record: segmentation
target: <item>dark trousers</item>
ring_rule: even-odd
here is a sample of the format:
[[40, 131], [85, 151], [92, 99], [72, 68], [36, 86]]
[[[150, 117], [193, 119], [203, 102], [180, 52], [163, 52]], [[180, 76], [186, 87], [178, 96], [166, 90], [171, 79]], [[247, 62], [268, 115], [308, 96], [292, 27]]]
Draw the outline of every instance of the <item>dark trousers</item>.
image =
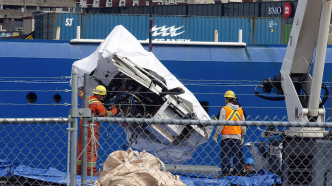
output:
[[229, 173], [230, 165], [230, 158], [232, 154], [233, 156], [233, 173], [238, 173], [239, 171], [239, 166], [240, 162], [239, 159], [239, 155], [241, 144], [241, 140], [233, 139], [229, 138], [227, 139], [222, 139], [221, 142], [221, 160], [222, 166], [221, 170], [223, 174], [225, 173]]

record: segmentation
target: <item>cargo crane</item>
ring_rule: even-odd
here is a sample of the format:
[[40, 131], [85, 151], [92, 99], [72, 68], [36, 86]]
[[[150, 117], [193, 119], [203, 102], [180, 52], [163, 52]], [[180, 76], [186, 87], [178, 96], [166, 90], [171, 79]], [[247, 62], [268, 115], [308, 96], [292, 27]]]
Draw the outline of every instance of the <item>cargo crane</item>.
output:
[[[285, 56], [280, 72], [276, 77], [263, 80], [263, 84], [255, 88], [255, 94], [262, 98], [275, 101], [285, 100], [288, 118], [289, 122], [325, 122], [325, 110], [324, 106], [329, 94], [328, 90], [322, 82], [326, 53], [332, 5], [330, 0], [300, 0], [298, 4]], [[270, 151], [269, 157], [264, 153], [266, 159], [269, 166], [270, 170], [282, 176], [283, 180], [283, 185], [300, 185], [304, 186], [309, 185], [326, 185], [328, 172], [332, 168], [331, 157], [327, 149], [332, 146], [332, 142], [324, 139], [330, 133], [324, 128], [312, 127], [308, 128], [298, 127], [290, 127], [286, 130], [279, 130], [273, 127], [268, 129], [263, 133], [263, 137], [270, 137], [274, 134], [282, 134], [282, 139], [276, 140], [270, 140], [269, 144], [272, 149], [279, 149], [279, 151]], [[258, 87], [262, 87], [262, 92], [269, 93], [274, 91], [278, 94], [284, 96], [274, 97], [265, 96], [257, 92]], [[311, 77], [310, 73], [312, 62], [314, 52], [315, 52], [313, 72]], [[320, 99], [321, 89], [325, 89], [325, 94], [322, 100]], [[281, 161], [282, 156], [282, 163], [278, 164], [276, 160]], [[265, 150], [260, 149], [262, 153]], [[280, 151], [280, 156], [277, 155]]]

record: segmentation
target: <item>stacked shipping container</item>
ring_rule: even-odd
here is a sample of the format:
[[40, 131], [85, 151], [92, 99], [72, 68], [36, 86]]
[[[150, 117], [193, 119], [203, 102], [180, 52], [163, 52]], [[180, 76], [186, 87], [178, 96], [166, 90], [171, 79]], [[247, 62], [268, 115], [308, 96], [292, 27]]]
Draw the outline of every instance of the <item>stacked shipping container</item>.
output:
[[[238, 42], [238, 30], [242, 28], [243, 34], [243, 42], [250, 44], [279, 44], [283, 43], [283, 24], [284, 19], [279, 17], [271, 18], [227, 17], [194, 17], [172, 16], [153, 16], [153, 40], [164, 41], [205, 41], [210, 42], [214, 41], [214, 31], [218, 29], [220, 42]], [[149, 18], [147, 15], [122, 15], [100, 14], [75, 14], [51, 13], [40, 15], [35, 17], [36, 21], [35, 29], [36, 39], [55, 39], [57, 27], [60, 27], [60, 40], [66, 40], [75, 39], [77, 26], [81, 26], [81, 39], [105, 39], [116, 25], [122, 25], [126, 28], [139, 40], [148, 40], [149, 28], [148, 22]]]

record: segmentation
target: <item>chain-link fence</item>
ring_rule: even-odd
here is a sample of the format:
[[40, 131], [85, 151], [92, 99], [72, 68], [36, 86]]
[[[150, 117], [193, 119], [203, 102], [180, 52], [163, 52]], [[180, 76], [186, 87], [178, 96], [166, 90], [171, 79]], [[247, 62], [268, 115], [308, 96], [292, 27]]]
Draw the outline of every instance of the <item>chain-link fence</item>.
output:
[[54, 118], [32, 119], [17, 118], [17, 119], [0, 119], [1, 153], [0, 152], [1, 161], [1, 175], [0, 182], [9, 185], [49, 185], [53, 184], [60, 185], [56, 182], [61, 181], [62, 177], [67, 177], [67, 167], [69, 163], [68, 158], [69, 137], [67, 129], [68, 127], [68, 118]]
[[[97, 164], [99, 170], [102, 170], [97, 182], [101, 185], [107, 184], [122, 184], [128, 182], [129, 186], [132, 182], [145, 183], [154, 183], [154, 179], [160, 179], [155, 182], [161, 183], [165, 177], [162, 167], [152, 174], [154, 159], [146, 155], [128, 153], [130, 143], [132, 149], [136, 150], [141, 147], [140, 143], [154, 145], [150, 140], [156, 139], [148, 130], [148, 126], [156, 124], [161, 125], [175, 125], [180, 126], [199, 125], [203, 127], [214, 126], [247, 126], [243, 141], [224, 138], [220, 134], [216, 142], [211, 139], [196, 148], [188, 144], [190, 137], [188, 137], [176, 145], [158, 143], [163, 152], [161, 154], [158, 148], [150, 152], [159, 158], [159, 160], [166, 164], [166, 171], [182, 176], [178, 178], [186, 185], [206, 185], [210, 184], [221, 185], [327, 185], [332, 184], [331, 168], [332, 142], [328, 134], [328, 127], [332, 127], [332, 123], [314, 123], [278, 121], [250, 121], [243, 122], [221, 121], [206, 121], [171, 119], [114, 118], [94, 118], [104, 121], [100, 130], [101, 136], [100, 141], [102, 148], [98, 152], [99, 158], [107, 160], [102, 168], [102, 163]], [[144, 133], [146, 138], [136, 138], [131, 135], [122, 136], [122, 127], [125, 123], [127, 128], [134, 128], [141, 137]], [[185, 157], [188, 153], [192, 156], [188, 160], [181, 163], [182, 158], [171, 153], [178, 153]], [[138, 170], [144, 169], [149, 176], [136, 178], [135, 174], [143, 174]], [[127, 171], [135, 180], [128, 180], [130, 176], [122, 174]], [[301, 128], [304, 130], [293, 133], [293, 128]], [[132, 170], [131, 166], [124, 165], [127, 163], [139, 167]], [[108, 131], [112, 131], [111, 139], [107, 140]], [[169, 178], [172, 182], [177, 183], [176, 178]], [[140, 165], [136, 161], [144, 161]], [[126, 150], [127, 154], [119, 153]], [[152, 163], [146, 166], [145, 162]], [[311, 133], [310, 137], [300, 137], [307, 136]], [[167, 157], [162, 155], [167, 153]]]
[[[283, 114], [274, 111], [272, 106], [255, 108], [258, 112], [264, 110], [264, 114], [269, 109], [278, 116], [256, 117], [246, 116], [244, 122], [244, 112], [235, 112], [227, 117], [238, 117], [239, 121], [223, 120], [218, 112], [207, 112], [203, 109], [211, 106], [202, 101], [200, 105], [208, 117], [199, 117], [199, 113], [191, 112], [196, 105], [190, 106], [190, 102], [180, 98], [181, 90], [174, 89], [174, 94], [169, 93], [158, 103], [152, 102], [160, 98], [151, 97], [151, 93], [143, 89], [135, 92], [123, 89], [119, 90], [106, 90], [112, 94], [110, 103], [104, 103], [102, 108], [113, 112], [97, 112], [98, 99], [89, 95], [91, 91], [96, 92], [96, 87], [91, 87], [88, 80], [95, 77], [84, 76], [84, 89], [78, 89], [77, 74], [73, 73], [72, 80], [71, 105], [68, 118], [9, 118], [0, 120], [1, 151], [0, 156], [0, 184], [9, 185], [143, 185], [279, 185], [332, 185], [332, 160], [332, 142], [330, 138], [332, 124], [328, 118], [325, 122], [301, 122], [302, 118], [297, 118], [299, 122], [289, 122], [287, 117], [279, 117]], [[250, 105], [238, 106], [246, 112], [256, 106]], [[222, 106], [218, 104], [218, 111]]]

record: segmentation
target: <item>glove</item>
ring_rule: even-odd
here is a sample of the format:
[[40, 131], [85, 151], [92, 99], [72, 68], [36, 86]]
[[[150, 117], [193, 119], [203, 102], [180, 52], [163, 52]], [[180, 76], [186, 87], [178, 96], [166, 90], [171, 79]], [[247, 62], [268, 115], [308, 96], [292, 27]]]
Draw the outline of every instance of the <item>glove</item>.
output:
[[219, 134], [216, 132], [214, 135], [213, 140], [216, 142], [214, 143], [218, 143], [218, 138]]
[[112, 116], [115, 116], [118, 112], [118, 111], [115, 105], [111, 105], [110, 110], [110, 111], [112, 114]]
[[244, 142], [244, 137], [246, 136], [242, 135], [241, 136], [241, 146]]
[[79, 92], [80, 91], [83, 91], [85, 89], [83, 88], [85, 87], [82, 86], [78, 87]]

